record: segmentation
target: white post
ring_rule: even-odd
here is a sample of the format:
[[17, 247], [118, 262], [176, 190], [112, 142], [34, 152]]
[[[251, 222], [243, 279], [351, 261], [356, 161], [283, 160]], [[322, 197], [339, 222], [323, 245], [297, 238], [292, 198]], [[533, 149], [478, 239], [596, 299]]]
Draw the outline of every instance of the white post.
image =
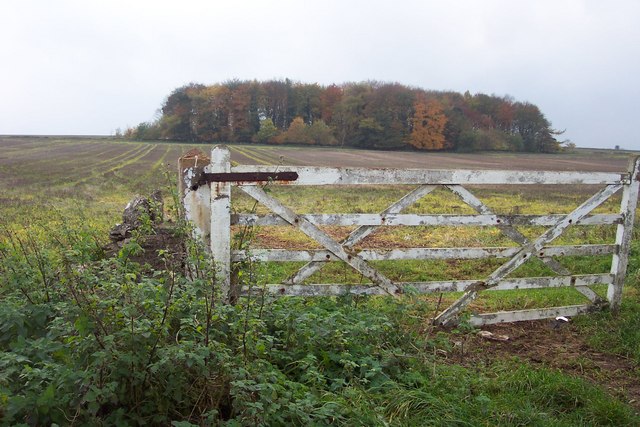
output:
[[607, 297], [610, 304], [610, 309], [615, 313], [619, 311], [622, 298], [622, 293], [627, 267], [633, 228], [638, 198], [640, 183], [640, 157], [634, 157], [629, 164], [630, 183], [624, 186], [621, 204], [621, 212], [623, 219], [622, 223], [618, 224], [616, 236], [616, 245], [618, 245], [618, 251], [613, 256], [611, 272], [614, 276], [613, 282], [608, 286]]
[[200, 151], [194, 149], [186, 153], [178, 159], [179, 177], [178, 187], [180, 199], [183, 204], [185, 219], [193, 223], [195, 237], [203, 240], [205, 246], [209, 246], [210, 232], [210, 190], [208, 185], [203, 185], [194, 190], [192, 188], [206, 168], [210, 161], [209, 157]]
[[[231, 207], [231, 198], [230, 183], [213, 182], [211, 185], [211, 253], [216, 269], [216, 278], [221, 290], [222, 299], [226, 302], [230, 301], [231, 269], [230, 247], [231, 237], [230, 225]], [[211, 155], [211, 162], [208, 168], [208, 172], [213, 173], [229, 173], [231, 168], [230, 157], [230, 151], [226, 146], [221, 145], [213, 148]]]

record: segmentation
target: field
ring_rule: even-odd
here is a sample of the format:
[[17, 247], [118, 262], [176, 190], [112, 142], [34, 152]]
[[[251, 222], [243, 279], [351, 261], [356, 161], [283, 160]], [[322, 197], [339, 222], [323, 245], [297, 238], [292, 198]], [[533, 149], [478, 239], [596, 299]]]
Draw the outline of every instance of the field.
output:
[[[139, 143], [99, 139], [40, 137], [0, 137], [0, 181], [2, 208], [6, 218], [32, 218], [27, 212], [32, 208], [36, 213], [46, 209], [55, 209], [65, 213], [67, 208], [84, 212], [101, 227], [109, 227], [127, 201], [136, 193], [144, 193], [166, 185], [165, 172], [175, 173], [178, 156], [195, 146], [184, 144], [160, 143]], [[323, 148], [234, 145], [232, 149], [232, 160], [242, 164], [269, 164], [353, 167], [391, 167], [449, 169], [457, 168], [546, 170], [622, 171], [626, 169], [629, 153], [583, 150], [576, 153], [551, 155], [496, 153], [479, 155], [469, 154], [394, 152]], [[208, 152], [212, 146], [197, 145], [196, 147]], [[5, 214], [14, 208], [22, 214]]]
[[[0, 362], [0, 414], [12, 423], [153, 423], [254, 425], [258, 424], [469, 425], [631, 425], [640, 423], [640, 346], [640, 255], [635, 241], [621, 316], [614, 318], [605, 312], [581, 317], [557, 328], [546, 322], [496, 326], [485, 329], [511, 337], [508, 342], [485, 341], [465, 324], [452, 331], [437, 331], [428, 322], [436, 307], [454, 297], [408, 297], [397, 303], [384, 298], [325, 298], [314, 302], [297, 299], [243, 301], [233, 310], [215, 305], [213, 287], [207, 288], [207, 275], [176, 278], [177, 268], [167, 253], [149, 255], [165, 260], [166, 269], [149, 272], [128, 262], [130, 254], [141, 248], [127, 245], [116, 255], [104, 253], [109, 228], [120, 219], [123, 207], [133, 196], [162, 189], [170, 212], [179, 156], [194, 146], [167, 142], [141, 143], [103, 139], [40, 137], [0, 137], [0, 344], [4, 352]], [[390, 152], [300, 147], [233, 145], [232, 160], [243, 164], [462, 169], [625, 171], [630, 153], [588, 150], [551, 155], [499, 153], [477, 154]], [[270, 192], [300, 213], [379, 212], [409, 190], [411, 186], [367, 187], [353, 191], [273, 186]], [[374, 233], [360, 246], [369, 248], [515, 245], [491, 226], [453, 231], [445, 227], [398, 228]], [[497, 213], [567, 213], [586, 198], [590, 189], [516, 187], [509, 190], [479, 185], [473, 192]], [[479, 278], [493, 270], [500, 262], [452, 261], [378, 263], [381, 270], [394, 280], [433, 280]], [[582, 296], [570, 289], [565, 290], [496, 292], [474, 302], [473, 310], [496, 310], [580, 303]], [[249, 248], [316, 248], [305, 236], [278, 227], [263, 227], [250, 231]], [[407, 213], [474, 213], [468, 206], [439, 189], [415, 205]], [[301, 263], [277, 265], [247, 265], [245, 275], [255, 285], [283, 280]], [[614, 225], [573, 229], [557, 243], [611, 243], [615, 235]], [[362, 277], [337, 262], [309, 279], [314, 282], [364, 282]], [[607, 273], [611, 256], [562, 260], [575, 273]], [[526, 276], [547, 273], [543, 264], [531, 263], [514, 274]], [[252, 202], [234, 192], [235, 210], [252, 211]], [[597, 213], [615, 213], [619, 198], [598, 208]], [[339, 226], [326, 231], [339, 239], [347, 235], [351, 229]], [[519, 227], [530, 238], [545, 230], [540, 227]]]

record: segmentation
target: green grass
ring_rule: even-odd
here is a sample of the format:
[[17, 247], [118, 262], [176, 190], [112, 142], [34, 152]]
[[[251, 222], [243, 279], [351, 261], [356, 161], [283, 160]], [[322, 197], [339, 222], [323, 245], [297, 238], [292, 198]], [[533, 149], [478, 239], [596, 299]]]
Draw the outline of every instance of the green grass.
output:
[[618, 316], [614, 316], [609, 312], [603, 312], [594, 314], [590, 316], [586, 316], [578, 318], [578, 324], [592, 346], [604, 352], [608, 352], [620, 355], [633, 360], [636, 364], [640, 364], [640, 298], [638, 297], [639, 289], [637, 282], [632, 289], [634, 296], [624, 299], [620, 312]]

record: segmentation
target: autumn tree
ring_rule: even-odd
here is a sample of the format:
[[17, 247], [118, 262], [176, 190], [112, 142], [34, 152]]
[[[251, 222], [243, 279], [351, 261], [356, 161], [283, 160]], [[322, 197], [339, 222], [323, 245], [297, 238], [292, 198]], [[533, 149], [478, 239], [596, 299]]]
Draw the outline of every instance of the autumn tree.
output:
[[250, 86], [247, 83], [238, 81], [233, 81], [225, 85], [229, 88], [228, 111], [228, 120], [227, 125], [228, 127], [229, 141], [240, 142], [250, 139], [257, 130], [252, 127], [250, 106], [251, 100]]
[[337, 140], [333, 134], [332, 130], [324, 121], [320, 119], [313, 122], [307, 129], [307, 135], [315, 144], [320, 145], [337, 145]]
[[277, 143], [288, 143], [307, 144], [314, 143], [309, 136], [307, 129], [308, 127], [305, 123], [302, 117], [296, 117], [291, 123], [286, 131], [280, 135], [277, 139]]
[[266, 118], [260, 121], [260, 128], [258, 132], [253, 136], [252, 141], [254, 142], [267, 143], [276, 142], [276, 139], [280, 132], [274, 124], [270, 118]]
[[409, 142], [413, 147], [423, 150], [442, 150], [449, 147], [444, 134], [447, 122], [447, 118], [439, 103], [434, 100], [430, 100], [426, 101], [422, 96], [414, 103], [414, 113], [411, 121], [412, 125], [412, 131], [410, 135]]
[[324, 122], [329, 125], [332, 123], [334, 112], [336, 107], [342, 98], [343, 94], [343, 89], [337, 85], [333, 84], [324, 89], [320, 96], [321, 113], [321, 117]]
[[192, 113], [191, 122], [199, 141], [229, 141], [229, 110], [230, 92], [229, 88], [222, 84], [217, 84], [205, 87], [193, 94], [192, 99]]
[[535, 105], [515, 101], [507, 96], [450, 92], [438, 92], [409, 87], [398, 83], [384, 83], [372, 81], [326, 86], [296, 82], [286, 79], [260, 82], [233, 80], [211, 85], [189, 84], [176, 89], [164, 101], [158, 121], [144, 123], [127, 131], [132, 137], [150, 139], [158, 138], [204, 142], [228, 141], [233, 142], [270, 142], [349, 146], [385, 149], [398, 149], [413, 147], [423, 150], [455, 149], [460, 151], [503, 150], [542, 152], [559, 151], [558, 133]]

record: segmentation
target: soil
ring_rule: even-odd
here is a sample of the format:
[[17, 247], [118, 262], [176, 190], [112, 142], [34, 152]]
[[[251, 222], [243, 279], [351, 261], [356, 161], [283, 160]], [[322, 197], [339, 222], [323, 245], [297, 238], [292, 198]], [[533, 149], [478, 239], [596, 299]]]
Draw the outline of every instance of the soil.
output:
[[[154, 232], [141, 238], [139, 242], [144, 251], [137, 255], [131, 257], [131, 260], [136, 262], [143, 266], [145, 271], [160, 270], [181, 270], [186, 256], [184, 245], [184, 238], [178, 235], [174, 226], [169, 223], [163, 223], [154, 228]], [[128, 239], [121, 242], [115, 243], [110, 243], [105, 249], [107, 256], [112, 256], [118, 253]], [[158, 256], [158, 250], [165, 250], [168, 254], [167, 258]], [[164, 263], [169, 261], [171, 265]]]
[[[544, 154], [532, 153], [506, 153], [502, 152], [480, 153], [453, 153], [398, 151], [384, 151], [314, 147], [304, 148], [285, 146], [241, 146], [242, 153], [234, 146], [230, 146], [232, 159], [243, 164], [255, 164], [257, 158], [264, 163], [301, 166], [364, 167], [386, 167], [432, 169], [490, 169], [535, 170], [582, 171], [625, 172], [630, 153], [603, 151], [596, 154], [587, 150], [570, 153]], [[248, 153], [254, 158], [247, 157]], [[281, 163], [274, 160], [281, 159]]]
[[543, 320], [484, 326], [481, 330], [508, 337], [507, 341], [497, 341], [484, 338], [479, 335], [469, 335], [457, 344], [453, 353], [447, 356], [449, 361], [471, 367], [481, 364], [489, 364], [497, 360], [507, 360], [516, 357], [535, 366], [557, 369], [569, 374], [581, 377], [606, 389], [614, 396], [628, 403], [640, 414], [640, 366], [632, 360], [624, 357], [600, 352], [589, 346], [578, 328], [570, 323], [558, 323], [552, 320]]

